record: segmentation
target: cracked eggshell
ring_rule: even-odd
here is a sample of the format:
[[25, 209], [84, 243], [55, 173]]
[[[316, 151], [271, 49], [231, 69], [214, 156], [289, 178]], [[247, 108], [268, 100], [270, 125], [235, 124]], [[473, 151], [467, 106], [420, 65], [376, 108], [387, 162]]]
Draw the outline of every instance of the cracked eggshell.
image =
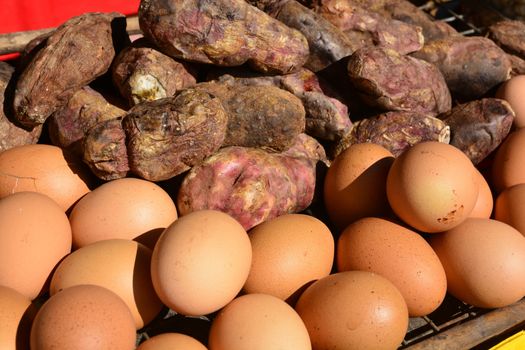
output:
[[429, 141], [416, 144], [394, 160], [387, 177], [387, 194], [388, 200], [394, 212], [407, 224], [418, 230], [429, 233], [434, 233], [448, 230], [460, 224], [470, 215], [477, 201], [479, 189], [479, 176], [470, 159], [459, 149], [451, 145], [433, 141]]

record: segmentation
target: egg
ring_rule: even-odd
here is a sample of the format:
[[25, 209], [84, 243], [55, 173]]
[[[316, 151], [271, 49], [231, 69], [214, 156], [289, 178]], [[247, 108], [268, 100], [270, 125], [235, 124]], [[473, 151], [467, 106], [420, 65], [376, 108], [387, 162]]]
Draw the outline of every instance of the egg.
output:
[[91, 285], [78, 285], [66, 289], [49, 298], [42, 306], [37, 313], [31, 330], [30, 339], [31, 350], [43, 350], [47, 349], [62, 350], [80, 349], [115, 350], [131, 350], [135, 349], [136, 336], [135, 325], [132, 314], [123, 300], [110, 290], [99, 286]]
[[151, 281], [150, 268], [151, 257], [152, 253], [150, 249], [143, 245], [134, 241], [121, 239], [110, 239], [96, 242], [81, 248], [73, 252], [60, 262], [53, 274], [50, 284], [50, 294], [54, 295], [61, 290], [75, 285], [90, 284], [101, 286], [113, 291], [126, 302], [134, 317], [136, 328], [140, 329], [152, 321], [162, 310], [163, 306], [154, 289]]
[[31, 300], [35, 298], [42, 292], [47, 290], [47, 281], [58, 262], [71, 251], [72, 234], [67, 216], [59, 205], [46, 195], [35, 192], [19, 192], [0, 199], [0, 284], [14, 289]]
[[165, 333], [156, 335], [148, 339], [142, 343], [138, 346], [137, 350], [174, 350], [178, 349], [185, 350], [208, 350], [205, 346], [197, 340], [187, 335], [179, 333]]
[[328, 215], [337, 228], [342, 229], [352, 222], [360, 218], [368, 216], [380, 216], [385, 214], [390, 210], [386, 194], [386, 180], [389, 169], [394, 159], [392, 153], [382, 146], [371, 143], [353, 144], [336, 157], [329, 168], [324, 181], [324, 201]]
[[494, 206], [494, 200], [491, 189], [488, 183], [483, 175], [476, 169], [478, 174], [479, 182], [479, 190], [477, 199], [474, 207], [469, 215], [469, 217], [487, 218], [491, 217]]
[[379, 218], [363, 218], [348, 226], [339, 237], [337, 244], [337, 265], [338, 271], [358, 270], [370, 271], [385, 277], [397, 287], [403, 296], [407, 305], [410, 316], [425, 316], [438, 308], [444, 300], [447, 288], [445, 272], [438, 257], [426, 240], [417, 233], [395, 223]]
[[509, 225], [493, 219], [470, 218], [451, 230], [430, 237], [430, 244], [442, 262], [447, 277], [448, 291], [458, 299], [476, 307], [489, 308], [497, 308], [512, 304], [525, 296], [525, 237], [518, 231]]
[[518, 129], [518, 130], [511, 132], [504, 140], [496, 151], [491, 168], [491, 178], [493, 186], [497, 193], [503, 191], [504, 189], [520, 183], [525, 183], [525, 173], [523, 166], [525, 163], [525, 152], [522, 151], [525, 149], [525, 129]]
[[13, 289], [4, 286], [0, 286], [0, 343], [3, 350], [27, 349], [29, 346], [29, 337], [32, 318], [34, 317], [34, 310], [29, 299]]
[[312, 281], [316, 280], [329, 274], [332, 268], [334, 255], [334, 239], [328, 227], [320, 220], [312, 216], [301, 214], [287, 214], [262, 223], [253, 228], [249, 233], [252, 249], [252, 262], [250, 272], [244, 286], [244, 291], [248, 293], [263, 293], [272, 295], [284, 300], [293, 299], [295, 294], [300, 293], [303, 287]]
[[366, 271], [347, 271], [330, 275], [315, 282], [306, 289], [299, 299], [295, 308], [307, 327], [312, 344], [312, 349], [352, 349], [369, 350], [395, 349], [400, 346], [408, 328], [408, 310], [403, 297], [399, 291], [392, 283], [382, 276]]
[[69, 216], [73, 234], [73, 243], [75, 247], [81, 247], [97, 241], [108, 239], [136, 239], [147, 245], [149, 237], [152, 233], [156, 235], [155, 239], [148, 245], [152, 250], [160, 233], [178, 217], [175, 205], [168, 193], [158, 185], [146, 180], [134, 178], [122, 178], [104, 183], [82, 198], [73, 208]]
[[93, 180], [91, 175], [84, 165], [80, 161], [66, 155], [59, 147], [45, 144], [32, 144], [16, 147], [0, 153], [0, 198], [16, 192], [31, 191], [47, 195], [59, 204], [63, 211], [67, 211], [74, 203], [90, 191], [89, 186]]
[[213, 210], [202, 210], [190, 213], [180, 218], [167, 227], [158, 240], [153, 251], [151, 266], [152, 279], [155, 290], [163, 303], [178, 313], [191, 316], [204, 315], [214, 312], [228, 304], [241, 290], [248, 276], [251, 264], [252, 250], [248, 235], [241, 224], [232, 217], [225, 213]]
[[312, 348], [308, 333], [304, 323], [295, 310], [281, 299], [270, 295], [262, 294], [246, 294], [235, 299], [220, 311], [212, 323], [209, 336], [209, 350], [266, 350], [270, 349], [291, 350], [308, 350]]
[[519, 75], [514, 77], [513, 77], [502, 84], [500, 86], [497, 90], [495, 96], [502, 99], [506, 100], [511, 106], [515, 113], [514, 126], [517, 128], [521, 128], [525, 126], [525, 75]]
[[495, 213], [494, 218], [508, 224], [516, 229], [525, 236], [525, 183], [512, 186], [502, 191], [496, 199], [495, 206]]
[[433, 233], [447, 230], [459, 224], [468, 217], [475, 206], [479, 190], [479, 177], [474, 166], [468, 157], [456, 147], [445, 143], [433, 141], [427, 141], [416, 144], [395, 159], [388, 174], [387, 181], [387, 194], [388, 200], [394, 212], [406, 223], [416, 229], [424, 232]]

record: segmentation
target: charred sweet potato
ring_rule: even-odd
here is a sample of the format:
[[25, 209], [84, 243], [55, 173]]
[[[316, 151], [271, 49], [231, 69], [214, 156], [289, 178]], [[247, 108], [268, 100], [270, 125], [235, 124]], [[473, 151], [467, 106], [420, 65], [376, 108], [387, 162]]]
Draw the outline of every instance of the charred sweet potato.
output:
[[49, 135], [52, 143], [64, 149], [67, 149], [76, 154], [82, 154], [82, 141], [85, 135], [90, 128], [103, 121], [123, 116], [127, 112], [107, 102], [105, 98], [99, 93], [88, 86], [86, 86], [73, 94], [67, 104], [57, 110], [51, 117], [48, 125]]
[[130, 46], [122, 51], [117, 56], [112, 66], [112, 80], [122, 96], [128, 100], [131, 106], [144, 101], [149, 101], [172, 96], [178, 91], [192, 86], [196, 84], [196, 79], [186, 68], [183, 63], [178, 62], [166, 55], [150, 47], [140, 47]]
[[350, 58], [348, 64], [348, 74], [353, 84], [359, 91], [364, 101], [371, 105], [387, 111], [409, 111], [434, 115], [448, 111], [451, 106], [451, 97], [443, 76], [436, 66], [424, 61], [413, 57], [401, 55], [393, 50], [374, 47], [365, 47], [355, 52]]
[[452, 95], [458, 99], [466, 101], [477, 99], [483, 96], [494, 87], [509, 78], [511, 69], [511, 64], [505, 52], [490, 39], [478, 36], [467, 37], [463, 36], [451, 36], [427, 44], [419, 51], [412, 54], [412, 56], [429, 62], [437, 66], [443, 75]]
[[116, 13], [105, 14], [99, 13], [90, 13], [72, 18], [55, 30], [45, 41], [42, 46], [30, 60], [18, 79], [13, 103], [16, 116], [20, 123], [28, 127], [32, 127], [44, 123], [47, 118], [60, 107], [64, 105], [76, 91], [107, 71], [115, 55], [115, 45], [114, 41], [121, 37], [129, 39], [125, 30], [126, 23], [124, 15]]
[[262, 11], [242, 0], [142, 0], [139, 9], [139, 22], [144, 35], [162, 51], [167, 55], [185, 60], [213, 64], [221, 66], [238, 66], [247, 62], [256, 69], [264, 72], [285, 73], [291, 72], [301, 67], [308, 58], [309, 52], [307, 40], [300, 32], [271, 17]]
[[514, 112], [508, 103], [504, 100], [493, 98], [485, 98], [456, 106], [446, 113], [439, 116], [446, 123], [451, 127], [451, 138], [450, 143], [460, 149], [471, 159], [474, 164], [478, 164], [497, 148], [510, 131], [515, 116]]
[[219, 210], [227, 213], [239, 221], [243, 226], [247, 230], [262, 222], [284, 214], [302, 211], [310, 205], [314, 196], [316, 173], [316, 160], [309, 158], [288, 156], [276, 153], [269, 153], [259, 149], [232, 146], [224, 148], [206, 159], [200, 164], [192, 168], [185, 177], [178, 192], [177, 205], [180, 214], [184, 215], [196, 210], [207, 209]]

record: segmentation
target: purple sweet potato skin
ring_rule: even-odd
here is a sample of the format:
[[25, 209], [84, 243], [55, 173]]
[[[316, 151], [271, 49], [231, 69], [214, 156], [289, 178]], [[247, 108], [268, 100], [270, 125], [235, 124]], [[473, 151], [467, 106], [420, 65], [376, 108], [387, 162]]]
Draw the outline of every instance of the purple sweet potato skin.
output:
[[271, 17], [262, 11], [242, 0], [142, 0], [139, 9], [139, 24], [145, 36], [167, 55], [185, 60], [225, 66], [237, 66], [248, 63], [261, 72], [288, 73], [302, 67], [308, 58], [309, 52], [307, 40], [302, 34]]
[[359, 91], [365, 102], [372, 106], [387, 111], [409, 111], [434, 115], [448, 111], [451, 107], [451, 96], [444, 78], [436, 66], [422, 60], [400, 54], [393, 50], [374, 47], [365, 47], [355, 52], [350, 58], [348, 65], [348, 72], [350, 79], [355, 87]]
[[20, 123], [28, 127], [32, 127], [44, 123], [47, 118], [61, 106], [65, 105], [73, 93], [107, 71], [115, 55], [114, 37], [125, 35], [125, 20], [124, 15], [116, 13], [103, 14], [99, 13], [90, 13], [72, 18], [55, 30], [45, 41], [44, 45], [27, 64], [20, 76], [17, 83], [13, 104], [16, 117]]
[[260, 149], [231, 146], [224, 148], [190, 170], [184, 179], [178, 193], [177, 202], [180, 215], [184, 215], [193, 211], [204, 209], [213, 209], [226, 212], [240, 222], [244, 228], [248, 230], [258, 224], [275, 217], [288, 213], [300, 212], [309, 206], [313, 198], [315, 187], [316, 172], [315, 168], [316, 160], [302, 157], [294, 157], [278, 154], [268, 153]]
[[492, 24], [488, 29], [488, 37], [491, 39], [500, 47], [505, 51], [521, 58], [525, 58], [525, 22], [518, 20], [505, 20]]

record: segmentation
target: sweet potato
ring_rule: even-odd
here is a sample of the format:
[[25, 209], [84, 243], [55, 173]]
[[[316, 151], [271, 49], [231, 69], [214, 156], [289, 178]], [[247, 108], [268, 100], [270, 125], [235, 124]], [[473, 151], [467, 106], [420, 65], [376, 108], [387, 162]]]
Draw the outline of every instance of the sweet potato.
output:
[[450, 143], [460, 149], [471, 159], [474, 164], [478, 164], [500, 145], [510, 131], [515, 116], [514, 112], [508, 103], [504, 100], [493, 98], [484, 98], [455, 106], [450, 111], [438, 116], [451, 127], [451, 138]]
[[494, 87], [510, 77], [511, 64], [505, 52], [490, 39], [478, 36], [467, 37], [463, 36], [451, 36], [427, 44], [419, 51], [412, 54], [412, 56], [429, 62], [437, 66], [444, 76], [451, 93], [455, 98], [465, 101], [481, 98]]
[[219, 210], [227, 213], [239, 221], [243, 226], [247, 230], [262, 222], [287, 213], [300, 212], [309, 206], [313, 198], [315, 188], [316, 172], [316, 160], [303, 157], [293, 157], [275, 153], [269, 153], [259, 149], [232, 146], [224, 148], [206, 159], [200, 164], [192, 168], [185, 177], [178, 192], [177, 205], [180, 214], [184, 215], [196, 210], [207, 209]]
[[300, 32], [287, 26], [253, 6], [242, 0], [142, 0], [139, 9], [139, 23], [145, 37], [153, 43], [164, 53], [170, 56], [186, 60], [225, 66], [238, 66], [248, 62], [254, 68], [263, 72], [288, 73], [300, 68], [308, 58], [309, 52], [307, 40]]
[[107, 71], [115, 54], [115, 45], [114, 40], [125, 37], [129, 41], [125, 28], [126, 24], [124, 15], [116, 13], [105, 14], [99, 13], [89, 13], [70, 19], [54, 31], [45, 41], [27, 65], [19, 77], [16, 87], [13, 104], [17, 120], [28, 128], [44, 123], [47, 118], [60, 107], [64, 105], [76, 91]]
[[365, 47], [355, 52], [350, 58], [348, 64], [348, 74], [353, 84], [359, 91], [364, 101], [371, 105], [387, 111], [409, 111], [434, 115], [448, 111], [451, 106], [451, 97], [443, 76], [436, 66], [424, 61], [413, 57], [401, 55], [393, 50], [374, 47]]
[[499, 46], [505, 51], [521, 58], [525, 58], [525, 23], [518, 20], [505, 20], [492, 24], [488, 29], [488, 37], [494, 41]]

